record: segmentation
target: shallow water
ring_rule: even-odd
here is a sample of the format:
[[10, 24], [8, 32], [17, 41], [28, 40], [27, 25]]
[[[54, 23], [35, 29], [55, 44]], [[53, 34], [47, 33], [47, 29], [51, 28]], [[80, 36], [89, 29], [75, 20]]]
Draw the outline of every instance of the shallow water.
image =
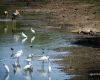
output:
[[[16, 20], [15, 22], [9, 21], [3, 21], [3, 19], [0, 23], [0, 57], [0, 75], [1, 79], [0, 80], [20, 80], [18, 79], [27, 80], [59, 80], [70, 79], [74, 77], [74, 75], [68, 75], [60, 70], [60, 65], [56, 63], [53, 61], [62, 60], [63, 55], [64, 56], [66, 56], [70, 54], [70, 52], [58, 52], [54, 50], [54, 49], [62, 47], [69, 47], [73, 45], [69, 42], [67, 42], [62, 38], [73, 38], [73, 36], [75, 37], [76, 35], [71, 35], [73, 34], [68, 35], [62, 34], [64, 33], [54, 32], [50, 32], [38, 31], [37, 29], [35, 34], [34, 34], [30, 31], [30, 27], [24, 27], [24, 29], [21, 25], [20, 27], [16, 25], [18, 24]], [[26, 71], [23, 69], [24, 67], [27, 63], [25, 60], [26, 58], [29, 54], [34, 54], [34, 60], [32, 62], [33, 71]], [[22, 49], [23, 50], [23, 54], [20, 58], [18, 63], [17, 60], [13, 58], [11, 58], [11, 54], [12, 54], [11, 48], [13, 48], [15, 52]], [[50, 57], [50, 61], [51, 67], [52, 68], [51, 72], [48, 72], [48, 67], [49, 63], [48, 62], [38, 61], [39, 56], [43, 56], [41, 55], [46, 55]], [[6, 73], [6, 71], [3, 65], [3, 63], [9, 66], [10, 72], [8, 73]], [[21, 34], [23, 31], [28, 37], [26, 40]], [[14, 63], [17, 62], [19, 66], [14, 66]], [[16, 27], [14, 31], [12, 32], [13, 27]], [[35, 37], [35, 38], [32, 42], [32, 38]], [[44, 53], [44, 54], [42, 53], [43, 51]], [[30, 47], [31, 46], [33, 47]], [[43, 49], [45, 50], [42, 50]], [[58, 57], [59, 56], [61, 57]]]

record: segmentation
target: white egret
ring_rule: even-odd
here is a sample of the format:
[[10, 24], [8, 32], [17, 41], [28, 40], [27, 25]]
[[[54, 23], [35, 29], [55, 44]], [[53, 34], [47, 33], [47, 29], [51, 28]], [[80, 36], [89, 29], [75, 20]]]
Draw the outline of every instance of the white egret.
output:
[[25, 59], [28, 63], [28, 64], [32, 62], [33, 58], [33, 54], [29, 54], [27, 58]]
[[44, 61], [48, 61], [49, 57], [50, 56], [43, 56], [38, 59], [39, 60]]
[[10, 72], [9, 67], [5, 64], [3, 64], [4, 67], [7, 73], [9, 73]]
[[35, 33], [35, 29], [34, 31], [33, 28], [31, 28], [31, 32], [34, 33]]
[[19, 57], [22, 56], [23, 52], [24, 51], [20, 50], [18, 51], [14, 54], [10, 55], [12, 56], [10, 57], [17, 58], [18, 63], [19, 61]]
[[26, 60], [28, 62], [26, 66], [25, 65], [24, 70], [26, 75], [25, 76], [25, 80], [32, 80], [32, 74], [31, 74], [33, 71], [32, 62], [33, 54], [29, 54]]
[[25, 77], [24, 75], [25, 80], [32, 80], [32, 72], [33, 70], [28, 68], [28, 69], [25, 70]]
[[24, 67], [25, 72], [26, 71], [34, 69], [32, 67], [32, 63], [30, 63], [28, 64]]
[[7, 19], [8, 16], [8, 11], [4, 11], [4, 15], [5, 15]]
[[24, 68], [26, 76], [25, 77], [26, 80], [31, 80], [32, 78], [32, 74], [31, 74], [33, 71], [32, 62], [33, 54], [29, 54], [26, 60], [27, 62], [28, 60], [28, 63]]
[[24, 51], [20, 50], [18, 51], [17, 51], [15, 55], [13, 57], [17, 58], [21, 56], [23, 53], [23, 52]]
[[8, 15], [8, 11], [4, 11], [4, 14], [7, 15]]
[[22, 36], [26, 38], [27, 38], [27, 35], [26, 34], [22, 32]]

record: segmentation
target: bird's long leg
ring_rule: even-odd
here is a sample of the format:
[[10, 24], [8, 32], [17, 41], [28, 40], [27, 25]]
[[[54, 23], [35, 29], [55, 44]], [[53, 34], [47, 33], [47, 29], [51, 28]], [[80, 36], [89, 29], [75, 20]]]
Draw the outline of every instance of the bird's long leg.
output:
[[19, 63], [19, 56], [17, 59], [17, 63]]
[[44, 71], [44, 59], [42, 62], [42, 68]]

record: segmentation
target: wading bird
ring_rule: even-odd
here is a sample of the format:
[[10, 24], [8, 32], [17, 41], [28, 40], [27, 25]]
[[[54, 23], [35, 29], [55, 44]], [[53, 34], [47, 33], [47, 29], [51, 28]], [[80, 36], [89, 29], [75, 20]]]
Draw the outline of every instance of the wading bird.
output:
[[43, 61], [48, 61], [49, 60], [49, 56], [44, 55], [45, 51], [44, 53], [44, 49], [41, 50], [43, 50], [42, 55], [38, 60]]
[[26, 34], [22, 32], [22, 36], [25, 38], [27, 38], [27, 35]]
[[34, 55], [33, 54], [29, 54], [27, 58], [25, 59], [28, 63], [28, 64], [32, 63], [33, 57]]
[[24, 68], [25, 72], [26, 71], [32, 72], [33, 70], [32, 63], [28, 63]]
[[35, 33], [35, 29], [34, 31], [31, 27], [31, 32], [34, 33]]
[[4, 11], [4, 15], [5, 15], [7, 19], [8, 16], [8, 11]]
[[50, 56], [45, 56], [45, 55], [41, 57], [37, 60], [44, 61], [48, 61], [49, 57]]
[[17, 9], [12, 15], [12, 20], [15, 20], [18, 15], [20, 15], [20, 13]]
[[24, 51], [20, 50], [18, 51], [14, 54], [10, 55], [12, 56], [10, 57], [17, 58], [17, 62], [19, 62], [20, 55], [21, 57], [23, 53], [23, 52]]

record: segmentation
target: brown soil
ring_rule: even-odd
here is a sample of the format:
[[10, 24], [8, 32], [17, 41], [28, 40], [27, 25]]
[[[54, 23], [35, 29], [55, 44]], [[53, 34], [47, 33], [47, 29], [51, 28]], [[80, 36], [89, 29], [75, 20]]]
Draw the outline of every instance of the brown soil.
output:
[[[56, 18], [56, 21], [52, 21], [52, 25], [54, 22], [56, 26], [59, 26], [68, 27], [68, 25], [66, 26], [65, 24], [69, 24], [74, 26], [74, 28], [72, 28], [71, 32], [79, 32], [84, 30], [86, 31], [91, 30], [95, 32], [99, 32], [100, 30], [100, 17], [98, 13], [97, 14], [97, 10], [99, 10], [100, 9], [100, 5], [98, 4], [81, 3], [80, 2], [76, 3], [75, 1], [68, 0], [64, 1], [51, 1], [51, 2], [44, 5], [39, 5], [34, 7], [34, 6], [33, 4], [33, 8], [29, 10], [29, 9], [25, 11], [33, 11], [38, 12], [49, 13]], [[57, 24], [59, 23], [59, 25]]]

